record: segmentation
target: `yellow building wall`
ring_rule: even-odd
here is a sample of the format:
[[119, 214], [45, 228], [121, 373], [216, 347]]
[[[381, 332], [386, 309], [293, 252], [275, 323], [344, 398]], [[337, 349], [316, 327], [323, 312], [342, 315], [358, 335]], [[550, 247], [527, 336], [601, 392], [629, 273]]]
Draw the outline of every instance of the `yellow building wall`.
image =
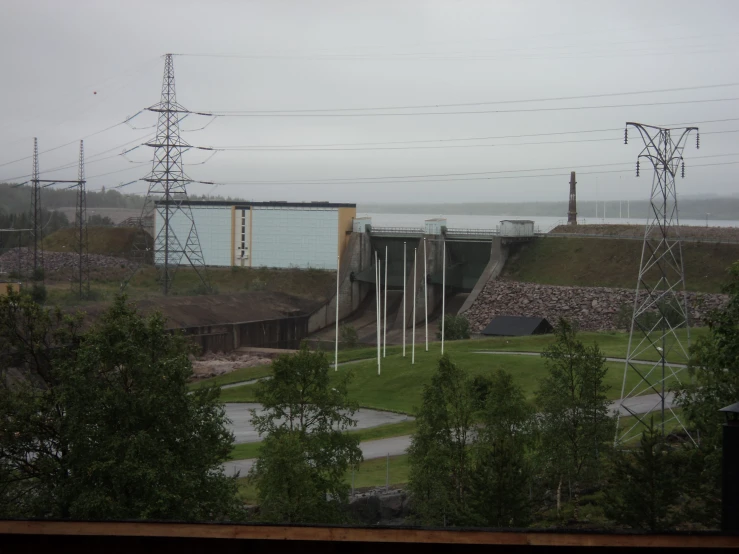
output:
[[344, 208], [338, 208], [338, 254], [340, 257], [340, 263], [343, 262], [343, 257], [344, 251], [348, 243], [350, 236], [349, 234], [352, 230], [353, 219], [356, 217], [356, 208], [342, 207]]
[[6, 296], [8, 293], [8, 289], [9, 289], [16, 293], [20, 293], [21, 284], [14, 282], [0, 282], [0, 296]]
[[231, 205], [231, 267], [235, 266], [235, 251], [236, 233], [237, 231], [235, 221], [236, 207]]

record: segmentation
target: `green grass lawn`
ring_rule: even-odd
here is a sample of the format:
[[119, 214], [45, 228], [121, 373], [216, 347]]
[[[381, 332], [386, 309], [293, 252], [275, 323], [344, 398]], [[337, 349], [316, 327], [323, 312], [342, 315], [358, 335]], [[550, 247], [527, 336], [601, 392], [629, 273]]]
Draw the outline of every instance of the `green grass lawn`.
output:
[[[451, 352], [468, 352], [486, 350], [508, 351], [515, 352], [541, 352], [554, 342], [555, 338], [553, 334], [522, 337], [495, 337], [445, 342], [445, 351]], [[626, 358], [627, 353], [629, 333], [622, 331], [605, 331], [603, 332], [580, 332], [577, 336], [587, 345], [597, 342], [606, 357]], [[339, 351], [339, 363], [363, 359], [374, 359], [376, 355], [376, 347], [370, 347], [351, 350]], [[708, 331], [706, 327], [690, 329], [691, 342]], [[651, 360], [658, 359], [657, 352], [645, 351], [638, 359]], [[387, 346], [387, 354], [399, 354], [402, 350], [402, 346]], [[429, 342], [429, 351], [440, 351], [440, 341]], [[678, 329], [677, 333], [681, 340], [685, 340], [687, 332], [683, 329]], [[667, 357], [673, 361], [679, 361], [679, 357], [676, 351]], [[407, 344], [407, 354], [410, 355], [410, 346]], [[328, 353], [331, 361], [333, 361], [333, 353]]]
[[[555, 341], [554, 336], [550, 334], [525, 337], [496, 337], [458, 341], [446, 341], [445, 350], [451, 354], [458, 353], [467, 353], [486, 350], [512, 352], [541, 352]], [[578, 336], [585, 344], [598, 343], [605, 357], [626, 358], [629, 334], [625, 332], [612, 332], [581, 332]], [[263, 377], [270, 374], [270, 365], [251, 368], [244, 368], [228, 374], [192, 383], [189, 387], [196, 388], [213, 384], [219, 386]], [[364, 360], [374, 360], [376, 356], [376, 347], [339, 351], [339, 362], [343, 363]], [[653, 361], [659, 359], [656, 351], [650, 349], [640, 355], [639, 359]], [[694, 328], [690, 330], [692, 341], [707, 332], [707, 328]], [[402, 346], [388, 346], [387, 354], [391, 356], [398, 355], [402, 352]], [[677, 362], [683, 360], [676, 350], [668, 354], [668, 359]], [[440, 352], [440, 342], [431, 342], [429, 345], [430, 353]], [[683, 341], [686, 336], [686, 331], [681, 329], [676, 332]], [[327, 352], [330, 361], [333, 362], [333, 352]], [[245, 400], [223, 400], [227, 401], [247, 401]], [[411, 355], [407, 346], [407, 356]], [[236, 397], [241, 398], [240, 394]]]
[[[413, 414], [420, 404], [423, 385], [429, 383], [437, 367], [439, 352], [433, 351], [416, 353], [416, 365], [411, 365], [410, 355], [404, 358], [398, 354], [390, 354], [383, 360], [381, 376], [377, 375], [376, 361], [372, 358], [340, 367], [339, 372], [352, 371], [354, 377], [349, 387], [350, 396], [363, 407]], [[473, 375], [485, 375], [501, 368], [513, 374], [515, 380], [524, 390], [527, 397], [532, 400], [542, 378], [546, 373], [545, 362], [541, 357], [513, 355], [488, 355], [451, 349], [449, 353], [453, 361]], [[610, 399], [620, 398], [624, 365], [619, 362], [607, 362], [608, 372], [604, 381], [611, 387], [608, 394]], [[221, 399], [226, 402], [255, 402], [255, 385], [245, 385], [224, 390]], [[631, 371], [627, 381], [627, 391], [638, 382], [638, 376]]]
[[[392, 424], [388, 424], [367, 429], [347, 431], [349, 434], [358, 436], [361, 442], [381, 439], [386, 438], [414, 434], [416, 427], [416, 422], [413, 420]], [[230, 460], [250, 459], [259, 457], [260, 442], [235, 445], [230, 456]]]
[[[390, 485], [407, 484], [410, 467], [407, 454], [393, 457], [375, 459], [365, 461], [361, 463], [358, 470], [354, 474], [354, 490], [359, 489], [385, 486], [387, 477]], [[257, 500], [257, 491], [247, 478], [240, 478], [238, 480], [240, 497], [245, 503], [255, 504]], [[352, 472], [348, 471], [345, 477], [345, 483], [352, 485]]]
[[226, 374], [206, 379], [191, 383], [188, 386], [190, 390], [213, 385], [218, 386], [252, 380], [271, 375], [271, 364], [262, 365], [246, 368], [242, 368]]

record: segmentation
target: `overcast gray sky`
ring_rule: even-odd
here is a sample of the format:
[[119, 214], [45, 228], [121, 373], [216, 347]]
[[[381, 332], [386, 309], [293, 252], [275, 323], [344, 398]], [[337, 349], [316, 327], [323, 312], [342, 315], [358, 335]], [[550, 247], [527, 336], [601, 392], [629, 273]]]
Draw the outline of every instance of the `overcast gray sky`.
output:
[[[205, 130], [184, 132], [183, 139], [197, 146], [289, 146], [293, 149], [220, 151], [203, 165], [207, 152], [191, 151], [185, 155], [186, 170], [193, 179], [220, 182], [276, 182], [269, 185], [222, 185], [214, 193], [254, 199], [414, 202], [565, 200], [568, 176], [548, 175], [578, 170], [579, 199], [633, 199], [648, 197], [650, 171], [636, 179], [633, 170], [640, 143], [634, 132], [624, 147], [622, 129], [626, 120], [665, 124], [738, 118], [734, 121], [701, 123], [701, 150], [692, 139], [686, 151], [686, 178], [677, 184], [682, 195], [736, 194], [739, 163], [739, 101], [699, 102], [692, 101], [739, 97], [739, 86], [567, 100], [491, 104], [460, 107], [341, 112], [329, 110], [533, 100], [739, 83], [738, 38], [739, 1], [498, 1], [492, 2], [412, 1], [139, 1], [4, 1], [0, 21], [0, 165], [30, 155], [35, 135], [41, 151], [74, 141], [112, 126], [159, 100], [164, 54], [226, 54], [234, 57], [178, 56], [174, 58], [178, 101], [192, 111], [326, 110], [330, 111], [217, 118]], [[150, 170], [151, 149], [142, 147], [124, 156], [114, 156], [155, 131], [121, 125], [86, 138], [88, 188], [92, 190], [140, 179]], [[78, 147], [74, 144], [40, 155], [41, 172], [76, 161]], [[428, 177], [369, 184], [357, 178], [458, 174], [534, 170], [525, 173], [450, 177]], [[0, 166], [0, 181], [30, 174], [31, 160]], [[565, 110], [559, 108], [680, 101], [684, 104]], [[183, 132], [201, 127], [212, 119], [192, 116], [182, 122]], [[147, 112], [130, 122], [135, 127], [155, 125], [155, 115]], [[75, 167], [47, 174], [47, 178], [76, 179]], [[517, 138], [463, 139], [570, 132], [577, 133]], [[146, 185], [140, 181], [121, 190], [143, 193]], [[213, 187], [192, 184], [191, 192], [206, 193]], [[441, 111], [507, 111], [438, 115]], [[299, 152], [294, 146], [335, 145]], [[433, 115], [380, 115], [421, 113]]]

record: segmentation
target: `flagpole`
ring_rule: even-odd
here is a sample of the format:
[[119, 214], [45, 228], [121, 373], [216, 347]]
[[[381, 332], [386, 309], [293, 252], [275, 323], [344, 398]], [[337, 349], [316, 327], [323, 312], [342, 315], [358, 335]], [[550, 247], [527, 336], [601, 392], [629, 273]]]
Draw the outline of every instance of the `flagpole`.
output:
[[386, 347], [387, 325], [387, 298], [388, 276], [388, 247], [386, 244], [385, 255], [385, 272], [384, 295], [384, 305], [383, 346], [383, 357], [387, 356], [386, 355]]
[[424, 269], [423, 277], [424, 283], [424, 299], [425, 321], [425, 351], [429, 352], [428, 351], [428, 302], [427, 279], [427, 263], [426, 244], [426, 240], [424, 236], [423, 243]]
[[335, 323], [335, 371], [338, 371], [338, 354], [339, 332], [339, 284], [340, 260], [340, 256], [337, 256], [337, 266], [336, 289], [336, 298], [335, 302], [336, 306]]
[[442, 310], [441, 333], [441, 353], [443, 356], [444, 350], [444, 342], [445, 320], [445, 290], [446, 258], [446, 245], [444, 240], [443, 246], [442, 269], [443, 267], [442, 276]]
[[377, 355], [377, 367], [378, 375], [381, 375], [381, 351], [380, 328], [380, 274], [379, 261], [377, 251], [375, 251], [375, 262], [376, 290], [376, 333]]
[[402, 354], [404, 358], [406, 354], [406, 279], [406, 242], [404, 242], [403, 263], [403, 297], [402, 301], [403, 305], [402, 334], [402, 341], [403, 343]]
[[412, 319], [412, 364], [416, 363], [415, 362], [415, 339], [416, 317], [416, 310], [417, 268], [417, 248], [414, 248], [414, 266], [413, 277], [414, 281], [413, 286], [413, 296]]

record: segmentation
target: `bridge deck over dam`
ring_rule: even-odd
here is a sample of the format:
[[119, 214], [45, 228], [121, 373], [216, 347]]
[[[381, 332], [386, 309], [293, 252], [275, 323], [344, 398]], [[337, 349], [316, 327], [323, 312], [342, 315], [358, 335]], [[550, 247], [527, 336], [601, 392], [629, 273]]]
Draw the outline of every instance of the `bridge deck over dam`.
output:
[[[445, 228], [443, 234], [447, 240], [482, 240], [489, 241], [494, 238], [501, 237], [507, 240], [528, 240], [535, 236], [544, 235], [541, 231], [537, 230], [532, 233], [522, 234], [515, 234], [507, 232], [499, 227], [494, 228]], [[371, 237], [413, 238], [417, 239], [428, 235], [422, 227], [383, 227], [373, 226], [369, 228], [369, 233]]]

